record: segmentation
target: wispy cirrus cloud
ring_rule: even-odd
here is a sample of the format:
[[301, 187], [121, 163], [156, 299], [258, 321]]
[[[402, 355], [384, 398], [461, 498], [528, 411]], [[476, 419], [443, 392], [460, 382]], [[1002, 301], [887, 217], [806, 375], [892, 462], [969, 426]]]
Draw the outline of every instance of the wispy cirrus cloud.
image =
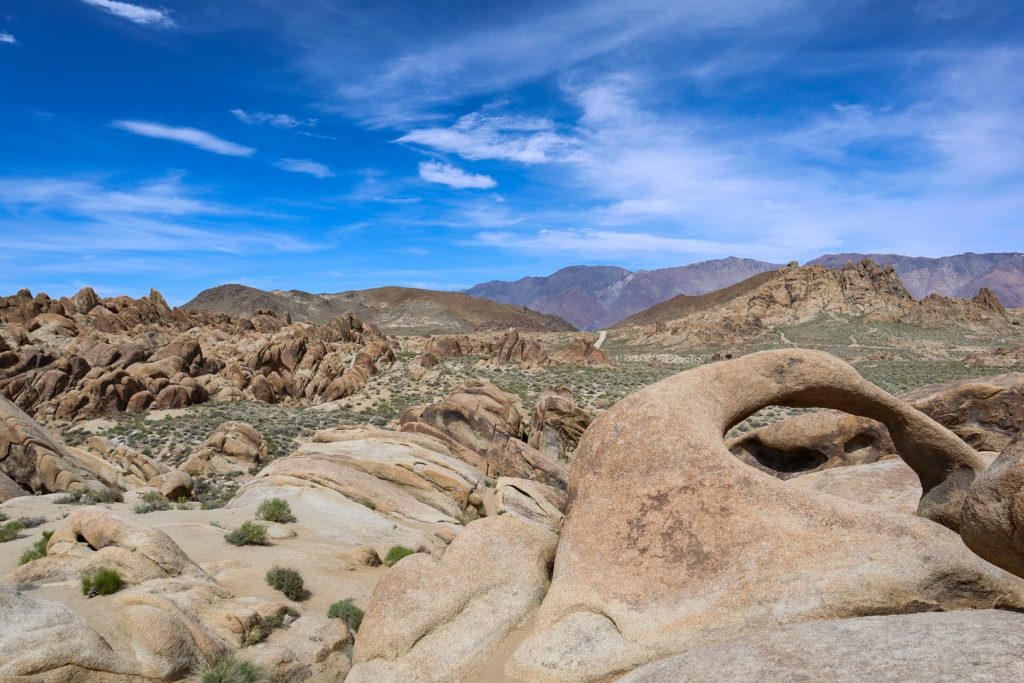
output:
[[333, 177], [335, 175], [327, 165], [307, 159], [298, 159], [284, 158], [275, 163], [276, 167], [290, 172], [299, 173], [310, 175], [321, 179]]
[[111, 125], [116, 128], [124, 130], [140, 136], [168, 140], [190, 145], [203, 150], [223, 155], [243, 157], [250, 157], [255, 153], [256, 149], [225, 140], [205, 131], [189, 127], [175, 127], [156, 122], [152, 122], [132, 120], [116, 120]]
[[476, 112], [460, 117], [451, 127], [435, 127], [415, 129], [398, 138], [396, 142], [420, 145], [437, 151], [453, 153], [470, 160], [489, 159], [514, 161], [527, 164], [548, 162], [560, 157], [579, 144], [578, 140], [557, 132], [555, 123], [548, 119], [537, 117], [493, 114], [489, 112]]
[[0, 43], [11, 44], [15, 44], [17, 41], [14, 35], [6, 32], [0, 32]]
[[419, 163], [419, 174], [422, 179], [431, 183], [442, 184], [457, 189], [489, 189], [497, 186], [497, 182], [490, 176], [467, 172], [450, 164], [434, 161]]
[[263, 112], [247, 112], [244, 110], [236, 108], [229, 112], [237, 119], [247, 125], [255, 125], [268, 124], [275, 128], [290, 129], [302, 126], [310, 126], [315, 125], [316, 121], [315, 119], [300, 120], [289, 114], [280, 113], [274, 114]]
[[127, 20], [140, 25], [167, 28], [173, 27], [177, 24], [166, 11], [154, 9], [116, 0], [82, 0], [85, 4], [93, 6], [103, 10], [110, 14]]

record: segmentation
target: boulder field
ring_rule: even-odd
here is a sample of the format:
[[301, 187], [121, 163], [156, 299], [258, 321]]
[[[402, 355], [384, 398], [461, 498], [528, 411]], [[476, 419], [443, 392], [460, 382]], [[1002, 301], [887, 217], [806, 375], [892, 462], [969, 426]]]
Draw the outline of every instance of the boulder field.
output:
[[[291, 454], [268, 462], [262, 437], [239, 423], [225, 423], [187, 461], [198, 473], [244, 464], [261, 466], [222, 509], [200, 510], [193, 506], [139, 514], [130, 507], [163, 473], [118, 451], [115, 443], [90, 445], [91, 456], [120, 463], [105, 475], [15, 408], [8, 410], [0, 466], [11, 485], [40, 495], [18, 495], [0, 505], [7, 518], [39, 518], [0, 552], [0, 681], [187, 681], [228, 654], [260, 666], [273, 681], [448, 682], [878, 681], [1011, 680], [1024, 674], [1020, 632], [1024, 619], [1024, 547], [1014, 530], [1023, 526], [1024, 441], [1018, 433], [1013, 376], [937, 387], [895, 398], [860, 377], [849, 364], [822, 352], [788, 350], [763, 352], [701, 366], [641, 389], [593, 420], [563, 387], [544, 392], [532, 410], [491, 384], [466, 383], [439, 402], [407, 411], [397, 431], [363, 427], [324, 428]], [[223, 534], [254, 518], [259, 505], [272, 497], [287, 501], [295, 519], [266, 523], [266, 545], [230, 546]], [[727, 442], [726, 431], [767, 405], [830, 409], [800, 416]], [[274, 564], [297, 568], [309, 593], [292, 600], [267, 586], [262, 577]], [[101, 568], [117, 569], [125, 585], [112, 595], [82, 596], [78, 580]], [[49, 490], [95, 491], [116, 487], [127, 501], [76, 507]], [[367, 611], [357, 630], [326, 616], [328, 606], [347, 597]], [[38, 542], [45, 550], [19, 566], [16, 559]], [[441, 341], [425, 353], [451, 355]]]

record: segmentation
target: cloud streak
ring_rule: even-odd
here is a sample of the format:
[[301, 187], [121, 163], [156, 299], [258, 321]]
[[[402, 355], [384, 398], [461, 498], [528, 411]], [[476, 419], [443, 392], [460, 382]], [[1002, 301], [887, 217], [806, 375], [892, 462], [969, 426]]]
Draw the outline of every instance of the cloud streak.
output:
[[420, 178], [430, 183], [442, 184], [457, 189], [489, 189], [497, 186], [497, 182], [489, 176], [485, 175], [470, 173], [449, 164], [435, 161], [419, 163], [419, 174]]
[[306, 159], [298, 159], [284, 158], [275, 163], [276, 167], [290, 172], [306, 174], [322, 179], [333, 177], [334, 174], [329, 167], [321, 163]]
[[6, 32], [0, 32], [0, 43], [10, 44], [14, 44], [17, 42], [15, 37], [11, 34]]
[[250, 157], [255, 153], [256, 149], [224, 140], [205, 131], [188, 127], [175, 127], [155, 122], [131, 120], [116, 120], [111, 125], [116, 128], [141, 136], [178, 142], [221, 155], [241, 157]]
[[176, 23], [165, 11], [154, 9], [116, 0], [81, 0], [86, 4], [100, 9], [114, 16], [125, 19], [133, 23], [145, 26], [152, 26], [164, 28], [174, 27]]
[[249, 113], [244, 110], [236, 108], [229, 112], [237, 119], [247, 125], [255, 125], [268, 124], [275, 128], [290, 129], [306, 125], [312, 125], [316, 122], [310, 118], [305, 121], [301, 121], [294, 117], [288, 114], [274, 114], [262, 112], [257, 112]]

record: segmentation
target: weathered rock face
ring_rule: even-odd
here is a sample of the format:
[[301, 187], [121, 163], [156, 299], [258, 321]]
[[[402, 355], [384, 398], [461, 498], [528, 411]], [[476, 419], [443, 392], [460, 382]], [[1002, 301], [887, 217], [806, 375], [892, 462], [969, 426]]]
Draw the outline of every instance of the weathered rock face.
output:
[[244, 471], [266, 460], [269, 454], [267, 445], [262, 436], [248, 423], [237, 421], [229, 421], [220, 425], [214, 433], [206, 439], [197, 451], [191, 454], [188, 460], [182, 465], [182, 469], [188, 473], [197, 475], [202, 474], [225, 473], [232, 471]]
[[1024, 576], [1024, 542], [1019, 531], [1024, 525], [1024, 433], [1018, 433], [1014, 440], [982, 474], [971, 487], [964, 507], [961, 534], [966, 545], [981, 556], [1001, 567], [1020, 576]]
[[999, 610], [974, 610], [953, 612], [864, 617], [781, 627], [757, 632], [745, 637], [699, 648], [643, 667], [620, 679], [621, 683], [675, 683], [679, 681], [730, 681], [736, 683], [760, 683], [764, 681], [833, 681], [839, 683], [863, 683], [869, 681], [1000, 681], [1024, 678], [1024, 664], [1019, 655], [1024, 643], [1022, 614]]
[[54, 302], [43, 294], [33, 298], [27, 292], [0, 299], [0, 326], [5, 347], [0, 353], [0, 392], [32, 415], [69, 419], [115, 411], [178, 408], [210, 400], [259, 400], [269, 402], [331, 401], [357, 392], [382, 363], [394, 362], [393, 344], [374, 327], [346, 314], [317, 327], [306, 323], [295, 324], [260, 312], [248, 319], [232, 319], [226, 315], [169, 308], [157, 292], [137, 300], [124, 297], [100, 300], [87, 290], [73, 298]]
[[[230, 503], [229, 507], [252, 504], [273, 496], [300, 496], [316, 500], [323, 509], [331, 510], [330, 525], [350, 543], [380, 547], [381, 555], [387, 551], [383, 541], [401, 541], [411, 547], [440, 545], [432, 533], [440, 530], [461, 531], [460, 520], [476, 514], [469, 511], [471, 497], [483, 478], [482, 472], [453, 455], [443, 443], [421, 435], [397, 433], [375, 428], [344, 428], [317, 432], [312, 443], [306, 444], [290, 455], [271, 462], [253, 479], [242, 487]], [[404, 537], [397, 533], [396, 527], [403, 529]]]
[[610, 366], [611, 362], [607, 355], [599, 348], [594, 346], [594, 341], [588, 337], [576, 337], [563, 349], [553, 355], [552, 359], [559, 362], [592, 366]]
[[351, 683], [452, 681], [487, 680], [475, 670], [513, 628], [522, 622], [543, 597], [557, 540], [553, 532], [510, 515], [474, 521], [453, 541], [440, 561], [426, 555], [414, 555], [399, 562], [377, 585], [364, 618], [353, 653], [354, 666], [347, 680]]
[[880, 511], [793, 487], [741, 463], [729, 453], [720, 437], [730, 426], [768, 403], [845, 408], [887, 422], [898, 451], [922, 479], [924, 493], [918, 513], [956, 527], [967, 487], [984, 465], [978, 455], [941, 426], [860, 378], [850, 366], [822, 353], [794, 351], [762, 353], [704, 366], [655, 384], [621, 401], [588, 429], [576, 454], [552, 586], [536, 616], [534, 628], [510, 660], [513, 674], [532, 681], [596, 681], [656, 659], [758, 627], [871, 614], [1024, 604], [1024, 584], [969, 553], [955, 534], [925, 519]]
[[490, 384], [475, 382], [455, 391], [439, 403], [411, 409], [402, 415], [400, 430], [434, 437], [448, 445], [457, 456], [490, 476], [510, 476], [536, 480], [563, 490], [567, 479], [567, 469], [552, 457], [526, 444], [528, 425], [521, 403], [517, 397], [503, 392]]
[[[122, 518], [100, 507], [77, 509], [55, 528], [45, 556], [22, 566], [6, 577], [9, 582], [47, 588], [78, 579], [81, 573], [104, 567], [117, 569], [128, 586], [113, 595], [100, 598], [94, 609], [108, 610], [109, 619], [87, 625], [79, 615], [54, 604], [28, 598], [0, 583], [0, 676], [5, 680], [69, 681], [95, 683], [130, 680], [159, 681], [180, 680], [208, 666], [237, 647], [243, 635], [255, 628], [267, 628], [269, 618], [283, 618], [287, 607], [278, 601], [234, 596], [197, 565], [165, 533]], [[257, 659], [279, 680], [300, 680], [309, 675], [314, 663], [343, 672], [348, 662], [341, 652], [351, 635], [339, 621], [307, 615], [281, 634], [274, 645], [250, 654], [242, 650], [243, 659]], [[119, 647], [111, 648], [115, 637]]]
[[568, 462], [584, 432], [592, 420], [591, 415], [574, 403], [571, 390], [566, 387], [557, 387], [546, 391], [539, 397], [533, 413], [532, 427], [528, 442], [530, 446], [556, 459]]
[[1024, 373], [1010, 373], [1001, 375], [928, 386], [904, 394], [901, 398], [948, 428], [977, 450], [1002, 451], [1019, 431], [1024, 428]]
[[803, 414], [763, 427], [726, 442], [729, 450], [747, 464], [784, 479], [830, 468], [873, 462], [887, 455], [895, 455], [895, 448], [884, 425], [874, 420], [835, 411]]
[[[0, 498], [0, 502], [12, 497], [19, 488], [20, 494], [96, 490], [103, 488], [93, 475], [75, 463], [74, 457], [68, 449], [33, 420], [6, 399], [0, 396], [0, 470], [7, 483], [1, 491], [6, 491], [5, 497]], [[11, 483], [16, 485], [18, 489], [12, 488]]]

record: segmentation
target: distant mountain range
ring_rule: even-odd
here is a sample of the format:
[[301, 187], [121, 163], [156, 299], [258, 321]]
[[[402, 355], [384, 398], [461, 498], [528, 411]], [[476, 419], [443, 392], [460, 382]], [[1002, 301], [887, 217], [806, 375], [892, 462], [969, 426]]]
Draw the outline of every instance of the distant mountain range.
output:
[[329, 294], [313, 294], [297, 290], [283, 291], [266, 291], [238, 284], [227, 284], [204, 290], [182, 307], [225, 313], [236, 316], [253, 314], [258, 310], [269, 310], [281, 316], [288, 315], [295, 322], [307, 321], [320, 324], [339, 315], [349, 313], [378, 326], [388, 334], [421, 334], [464, 333], [487, 330], [503, 330], [510, 327], [539, 332], [566, 332], [576, 329], [563, 319], [524, 308], [469, 296], [458, 292], [425, 290], [401, 287], [386, 287]]
[[[464, 291], [470, 295], [522, 306], [561, 317], [582, 329], [600, 329], [612, 326], [626, 318], [681, 295], [696, 297], [734, 285], [758, 274], [778, 270], [782, 265], [732, 257], [672, 268], [633, 272], [614, 266], [570, 266], [546, 277], [528, 277], [513, 281], [493, 281], [477, 285]], [[968, 299], [974, 297], [982, 287], [988, 287], [1009, 307], [1024, 307], [1024, 253], [963, 254], [939, 258], [913, 257], [891, 254], [842, 253], [824, 255], [808, 263], [835, 269], [870, 258], [881, 265], [891, 264], [913, 297], [920, 299], [934, 293]]]
[[978, 254], [968, 253], [938, 258], [914, 257], [891, 254], [868, 254], [854, 253], [828, 254], [811, 261], [806, 265], [821, 265], [831, 268], [840, 268], [848, 262], [857, 263], [867, 257], [881, 265], [891, 264], [913, 297], [920, 299], [933, 293], [967, 299], [974, 297], [983, 287], [989, 287], [1006, 307], [1024, 307], [1024, 253], [992, 253]]
[[573, 266], [562, 269], [547, 277], [527, 277], [512, 282], [494, 281], [476, 285], [464, 292], [469, 295], [522, 306], [561, 317], [582, 329], [601, 329], [613, 325], [622, 319], [680, 294], [697, 295], [715, 291], [764, 272], [778, 270], [782, 265], [754, 260], [729, 257], [677, 267], [646, 271], [633, 271], [611, 266]]

